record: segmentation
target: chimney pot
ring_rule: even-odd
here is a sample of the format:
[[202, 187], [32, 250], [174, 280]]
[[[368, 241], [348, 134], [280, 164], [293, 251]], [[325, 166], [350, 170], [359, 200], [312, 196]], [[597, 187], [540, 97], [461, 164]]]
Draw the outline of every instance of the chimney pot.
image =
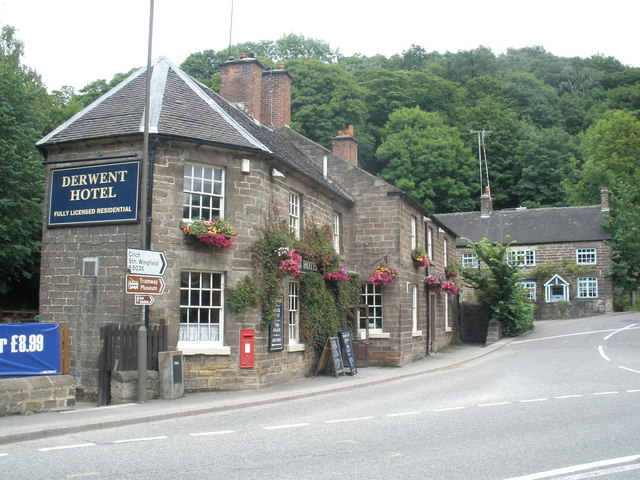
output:
[[609, 192], [608, 187], [604, 186], [601, 189], [600, 193], [601, 197], [601, 207], [602, 211], [608, 211], [610, 210], [609, 199]]

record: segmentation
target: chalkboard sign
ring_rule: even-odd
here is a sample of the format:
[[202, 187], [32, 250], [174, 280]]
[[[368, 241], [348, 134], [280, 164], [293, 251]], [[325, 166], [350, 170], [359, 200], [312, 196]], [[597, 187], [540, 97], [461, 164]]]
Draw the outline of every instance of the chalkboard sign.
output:
[[339, 374], [344, 374], [345, 369], [342, 360], [342, 355], [339, 342], [337, 337], [331, 337], [326, 340], [325, 345], [317, 366], [315, 374], [316, 375], [325, 369], [329, 361], [331, 361], [333, 366], [336, 378], [337, 378]]
[[340, 343], [345, 354], [347, 365], [350, 371], [350, 375], [355, 375], [357, 371], [355, 354], [354, 350], [351, 337], [351, 332], [348, 330], [343, 330], [339, 332]]
[[276, 316], [270, 325], [269, 334], [269, 350], [272, 351], [284, 350], [284, 333], [283, 310], [283, 302], [279, 301], [276, 305], [275, 312]]

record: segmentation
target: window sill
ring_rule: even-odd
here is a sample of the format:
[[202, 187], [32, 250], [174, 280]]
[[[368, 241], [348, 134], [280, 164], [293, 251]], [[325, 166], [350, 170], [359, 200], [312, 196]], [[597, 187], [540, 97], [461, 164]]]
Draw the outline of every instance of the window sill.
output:
[[385, 339], [390, 338], [390, 333], [388, 332], [371, 332], [370, 330], [369, 334], [369, 338], [372, 339]]
[[305, 344], [295, 343], [289, 343], [287, 347], [287, 351], [290, 352], [298, 352], [305, 351]]
[[445, 332], [450, 333], [448, 332], [452, 332], [452, 327], [445, 327]]
[[218, 345], [219, 346], [212, 345], [207, 342], [192, 342], [184, 341], [182, 342], [178, 342], [177, 349], [182, 351], [183, 355], [196, 355], [200, 354], [207, 355], [230, 355], [230, 347]]
[[422, 331], [413, 331], [412, 333], [412, 337], [418, 337], [422, 336]]

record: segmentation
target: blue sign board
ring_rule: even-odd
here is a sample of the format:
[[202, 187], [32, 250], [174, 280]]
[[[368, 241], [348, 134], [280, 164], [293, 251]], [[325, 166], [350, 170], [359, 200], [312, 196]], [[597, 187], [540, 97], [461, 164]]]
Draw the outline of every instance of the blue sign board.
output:
[[47, 375], [60, 375], [60, 328], [58, 324], [35, 323], [23, 323], [21, 324], [0, 324], [0, 377], [13, 377]]
[[48, 226], [66, 226], [80, 224], [105, 223], [121, 223], [138, 221], [139, 161], [126, 162], [70, 168], [54, 169], [51, 173], [51, 177]]

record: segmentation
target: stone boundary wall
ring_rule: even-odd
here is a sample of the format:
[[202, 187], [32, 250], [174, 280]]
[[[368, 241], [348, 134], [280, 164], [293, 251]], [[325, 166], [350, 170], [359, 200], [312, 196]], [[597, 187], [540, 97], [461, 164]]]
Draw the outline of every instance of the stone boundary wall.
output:
[[76, 398], [76, 388], [74, 377], [70, 375], [60, 375], [56, 376], [41, 376], [10, 378], [0, 379], [0, 417], [12, 414], [28, 414], [32, 413], [70, 410], [75, 406]]

